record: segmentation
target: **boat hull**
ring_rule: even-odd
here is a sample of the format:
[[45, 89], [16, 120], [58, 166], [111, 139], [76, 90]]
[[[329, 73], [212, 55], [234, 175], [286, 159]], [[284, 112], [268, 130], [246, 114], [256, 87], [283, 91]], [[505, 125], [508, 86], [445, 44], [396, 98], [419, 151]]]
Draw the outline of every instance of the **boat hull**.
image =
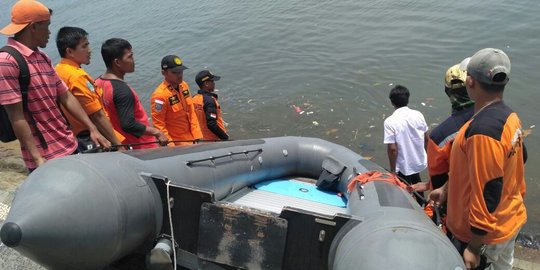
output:
[[[384, 169], [346, 148], [320, 139], [299, 137], [281, 137], [254, 140], [234, 141], [190, 146], [71, 156], [52, 160], [32, 173], [20, 188], [1, 232], [2, 241], [22, 254], [51, 269], [100, 269], [134, 253], [148, 253], [159, 239], [172, 236], [177, 245], [176, 259], [178, 264], [190, 268], [202, 268], [206, 265], [248, 269], [347, 269], [361, 265], [362, 269], [400, 268], [435, 269], [465, 269], [461, 258], [448, 240], [425, 215], [408, 192], [396, 185], [384, 182], [369, 182], [347, 193], [347, 184], [359, 173]], [[242, 194], [250, 194], [254, 185], [263, 181], [291, 177], [317, 179], [323, 170], [333, 171], [335, 167], [343, 168], [333, 189], [347, 200], [347, 207], [338, 211], [318, 211], [318, 207], [301, 207], [282, 194], [283, 209], [274, 212], [249, 204], [241, 205], [231, 199]]]

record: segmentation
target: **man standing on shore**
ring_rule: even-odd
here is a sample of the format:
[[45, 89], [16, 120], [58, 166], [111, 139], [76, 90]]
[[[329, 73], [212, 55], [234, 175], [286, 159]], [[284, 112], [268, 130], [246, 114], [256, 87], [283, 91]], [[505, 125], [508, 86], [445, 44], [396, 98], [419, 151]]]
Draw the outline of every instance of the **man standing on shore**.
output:
[[444, 89], [447, 96], [449, 97], [452, 109], [451, 115], [429, 133], [428, 139], [427, 150], [429, 182], [421, 182], [413, 185], [414, 189], [419, 192], [436, 189], [440, 187], [446, 183], [448, 179], [450, 153], [453, 141], [459, 129], [472, 117], [474, 110], [474, 102], [468, 95], [465, 85], [467, 74], [466, 70], [469, 59], [467, 57], [461, 64], [457, 64], [449, 68], [445, 74], [444, 83]]
[[218, 102], [218, 96], [214, 93], [215, 87], [215, 81], [218, 81], [221, 77], [213, 74], [208, 70], [204, 70], [197, 73], [195, 80], [200, 89], [193, 99], [195, 104], [195, 108], [203, 136], [204, 140], [228, 140], [229, 138], [224, 123], [220, 106]]
[[[394, 113], [384, 121], [384, 142], [387, 146], [387, 151], [389, 162], [391, 172], [396, 174], [410, 184], [415, 184], [421, 181], [419, 173], [427, 167], [427, 160], [425, 146], [427, 142], [427, 137], [426, 133], [428, 129], [427, 124], [421, 112], [413, 110], [408, 107], [410, 92], [405, 86], [397, 85], [390, 91], [389, 98], [395, 109]], [[422, 205], [423, 198], [416, 197], [417, 201]]]
[[188, 85], [183, 79], [183, 71], [188, 68], [184, 66], [181, 59], [177, 56], [173, 55], [166, 55], [161, 62], [161, 72], [164, 78], [161, 84], [156, 88], [151, 97], [151, 104], [152, 118], [154, 126], [163, 132], [174, 145], [187, 145], [194, 144], [195, 141], [203, 138]]
[[524, 146], [520, 120], [515, 112], [503, 102], [503, 91], [509, 80], [511, 65], [509, 58], [501, 49], [486, 48], [479, 51], [472, 56], [467, 67], [466, 87], [469, 95], [475, 102], [475, 114], [459, 131], [453, 143], [450, 158], [449, 181], [444, 185], [430, 194], [430, 199], [440, 204], [447, 200], [447, 226], [455, 239], [454, 243], [462, 253], [465, 264], [468, 269], [479, 267], [481, 254], [486, 256], [489, 269], [512, 269], [515, 240], [527, 217], [524, 199], [526, 189], [524, 175]]
[[20, 142], [22, 154], [26, 166], [30, 172], [48, 160], [76, 153], [77, 149], [77, 143], [61, 112], [60, 104], [89, 130], [91, 139], [97, 146], [110, 147], [110, 142], [105, 139], [88, 117], [77, 100], [69, 91], [52, 67], [50, 58], [38, 48], [46, 48], [50, 33], [49, 28], [52, 11], [38, 1], [20, 0], [13, 6], [11, 14], [11, 23], [0, 30], [2, 34], [14, 37], [8, 39], [8, 45], [20, 53], [28, 64], [30, 75], [30, 81], [27, 94], [27, 104], [23, 105], [23, 100], [19, 80], [20, 70], [16, 60], [13, 56], [5, 52], [0, 52], [0, 104], [3, 105], [8, 115], [15, 134]]
[[135, 68], [135, 63], [131, 44], [126, 40], [118, 38], [112, 38], [102, 43], [101, 53], [107, 69], [106, 73], [96, 80], [96, 84], [103, 90], [103, 103], [110, 117], [113, 128], [117, 130], [126, 138], [123, 143], [129, 145], [134, 149], [153, 148], [158, 147], [158, 143], [163, 145], [167, 143], [168, 139], [160, 130], [150, 126], [146, 113], [143, 107], [140, 103], [136, 92], [123, 80], [126, 73], [134, 72]]
[[[117, 135], [124, 139], [122, 135], [114, 131], [108, 117], [104, 111], [100, 96], [102, 90], [98, 88], [93, 79], [81, 66], [81, 65], [90, 63], [91, 52], [88, 39], [88, 34], [84, 29], [76, 27], [62, 27], [58, 32], [56, 39], [57, 48], [61, 57], [60, 62], [56, 65], [55, 69], [59, 76], [66, 84], [71, 92], [77, 99], [91, 120], [102, 134], [114, 145], [122, 144]], [[85, 126], [75, 119], [69, 112], [64, 112], [78, 141], [80, 151], [88, 150], [93, 145], [89, 145], [88, 137], [89, 133]]]

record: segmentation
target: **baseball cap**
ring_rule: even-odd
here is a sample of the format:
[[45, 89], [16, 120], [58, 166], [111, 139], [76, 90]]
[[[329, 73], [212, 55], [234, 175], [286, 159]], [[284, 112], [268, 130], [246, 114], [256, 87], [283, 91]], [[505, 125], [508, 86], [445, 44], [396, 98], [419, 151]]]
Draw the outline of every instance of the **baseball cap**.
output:
[[202, 85], [203, 82], [210, 80], [216, 81], [220, 80], [221, 77], [213, 74], [208, 70], [201, 70], [196, 76], [195, 80], [198, 85]]
[[491, 85], [505, 85], [509, 80], [511, 65], [509, 58], [502, 50], [493, 48], [485, 48], [475, 53], [471, 58], [467, 66], [467, 73], [476, 80]]
[[12, 8], [11, 15], [11, 23], [4, 27], [0, 32], [5, 35], [14, 35], [22, 30], [32, 22], [39, 22], [49, 20], [51, 16], [51, 10], [41, 3], [37, 1], [33, 0], [21, 0], [14, 4]]
[[465, 83], [467, 74], [466, 70], [462, 69], [461, 64], [456, 64], [448, 69], [445, 75], [444, 81], [445, 87], [446, 88], [453, 89], [457, 89], [465, 87]]
[[181, 59], [178, 56], [174, 55], [168, 55], [164, 57], [163, 58], [161, 62], [161, 68], [164, 70], [169, 70], [173, 72], [179, 72], [189, 68], [188, 67], [184, 66]]

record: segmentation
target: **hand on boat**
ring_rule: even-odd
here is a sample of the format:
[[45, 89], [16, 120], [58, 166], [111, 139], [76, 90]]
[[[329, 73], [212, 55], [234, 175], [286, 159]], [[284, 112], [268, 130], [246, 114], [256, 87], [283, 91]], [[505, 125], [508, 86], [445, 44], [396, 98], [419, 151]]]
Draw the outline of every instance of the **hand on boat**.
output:
[[40, 157], [35, 160], [35, 163], [37, 167], [38, 167], [44, 164], [47, 160], [44, 158], [40, 156]]
[[159, 131], [159, 133], [155, 136], [161, 146], [167, 146], [168, 142], [168, 138], [167, 137], [163, 132]]
[[429, 194], [429, 202], [434, 204], [437, 207], [446, 203], [447, 198], [447, 194], [446, 185], [442, 187], [434, 190]]
[[463, 258], [465, 265], [467, 269], [477, 269], [481, 261], [480, 254], [476, 254], [472, 252], [469, 248], [465, 248], [464, 252], [463, 253]]
[[94, 131], [90, 131], [90, 137], [92, 141], [98, 148], [102, 147], [103, 148], [108, 148], [112, 145], [111, 144], [97, 129]]
[[429, 190], [429, 183], [427, 182], [421, 182], [414, 184], [410, 186], [411, 189], [417, 192], [424, 192], [428, 190]]

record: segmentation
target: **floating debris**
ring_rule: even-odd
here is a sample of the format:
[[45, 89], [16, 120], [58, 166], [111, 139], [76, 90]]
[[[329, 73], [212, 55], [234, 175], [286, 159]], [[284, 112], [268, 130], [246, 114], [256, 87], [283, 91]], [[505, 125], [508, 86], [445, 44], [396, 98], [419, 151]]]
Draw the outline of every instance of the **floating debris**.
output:
[[371, 128], [375, 128], [377, 126], [373, 125], [371, 125], [369, 126], [370, 130]]
[[310, 111], [306, 113], [306, 115], [310, 115], [314, 113], [313, 111]]
[[303, 112], [301, 108], [300, 107], [293, 104], [292, 107], [295, 111], [296, 113], [301, 114], [301, 112]]
[[421, 103], [422, 106], [426, 106], [426, 103], [422, 102]]
[[327, 131], [326, 130], [326, 135], [329, 135], [335, 133], [339, 131], [340, 130], [336, 128], [332, 128], [334, 129], [331, 129]]
[[252, 100], [254, 99], [249, 99], [247, 102], [248, 104], [254, 101]]
[[312, 124], [315, 126], [319, 126], [319, 123], [317, 121], [313, 121]]
[[530, 127], [531, 129], [536, 127], [534, 126], [536, 125], [531, 125]]

